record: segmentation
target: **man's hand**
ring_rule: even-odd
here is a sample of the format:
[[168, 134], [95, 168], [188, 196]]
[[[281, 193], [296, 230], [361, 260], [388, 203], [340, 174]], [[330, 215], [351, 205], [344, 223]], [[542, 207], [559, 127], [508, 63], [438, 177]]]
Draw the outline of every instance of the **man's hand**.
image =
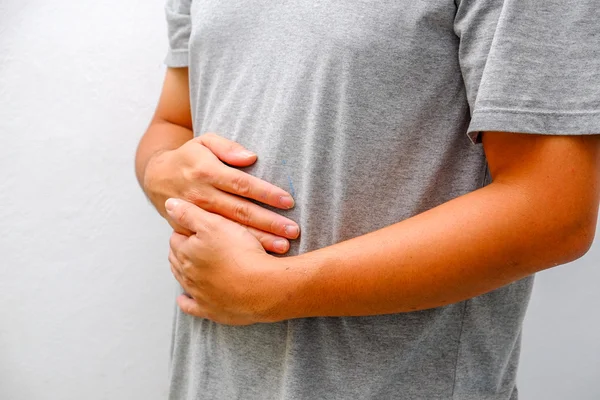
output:
[[164, 211], [165, 200], [169, 198], [180, 198], [191, 202], [204, 210], [220, 215], [247, 227], [247, 231], [253, 234], [266, 250], [278, 253], [285, 253], [289, 248], [289, 243], [286, 239], [296, 239], [299, 234], [299, 227], [295, 222], [262, 207], [248, 200], [253, 199], [274, 207], [285, 209], [293, 208], [294, 202], [290, 194], [273, 185], [227, 165], [243, 167], [253, 164], [256, 160], [256, 155], [245, 149], [237, 143], [213, 134], [206, 134], [189, 141], [175, 150], [165, 151], [154, 156], [147, 164], [143, 181], [144, 190], [154, 205], [169, 222], [176, 232], [186, 235], [193, 233], [176, 224]]
[[176, 223], [196, 233], [188, 237], [174, 232], [171, 238], [169, 257], [172, 272], [187, 294], [179, 296], [176, 301], [183, 312], [197, 317], [206, 318], [219, 323], [231, 325], [244, 325], [261, 322], [268, 322], [269, 313], [277, 302], [277, 292], [265, 277], [271, 275], [277, 258], [267, 254], [254, 236], [249, 233], [247, 229], [218, 215], [207, 212], [186, 201], [170, 198], [166, 203], [167, 213]]

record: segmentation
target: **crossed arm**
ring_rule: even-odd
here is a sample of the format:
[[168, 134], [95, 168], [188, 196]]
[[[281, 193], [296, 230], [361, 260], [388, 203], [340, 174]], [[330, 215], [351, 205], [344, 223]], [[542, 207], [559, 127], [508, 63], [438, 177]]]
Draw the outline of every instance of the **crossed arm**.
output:
[[364, 315], [412, 311], [454, 303], [488, 292], [541, 270], [574, 260], [587, 251], [593, 239], [596, 224], [600, 183], [600, 141], [595, 137], [551, 137], [491, 132], [484, 135], [483, 141], [493, 179], [492, 184], [409, 219], [373, 233], [289, 260], [294, 272], [309, 267], [310, 275], [301, 280], [301, 296], [291, 296], [292, 310], [300, 310], [300, 316], [335, 315]]
[[173, 273], [188, 294], [177, 299], [184, 312], [228, 324], [244, 324], [316, 316], [353, 316], [405, 312], [441, 306], [470, 298], [497, 288], [541, 270], [571, 261], [583, 255], [591, 245], [595, 231], [600, 193], [600, 140], [597, 135], [568, 137], [496, 132], [485, 132], [483, 136], [483, 144], [493, 180], [490, 185], [450, 201], [419, 215], [366, 235], [298, 256], [277, 259], [266, 253], [259, 241], [244, 228], [217, 214], [206, 211], [184, 200], [168, 200], [166, 214], [174, 221], [195, 234], [189, 236], [173, 233], [169, 258]]

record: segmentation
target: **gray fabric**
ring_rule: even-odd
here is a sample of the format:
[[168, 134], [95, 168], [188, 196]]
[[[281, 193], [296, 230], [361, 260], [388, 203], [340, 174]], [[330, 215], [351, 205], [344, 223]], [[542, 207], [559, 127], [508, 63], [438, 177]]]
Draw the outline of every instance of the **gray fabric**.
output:
[[[550, 134], [587, 134], [600, 132], [600, 23], [598, 1], [537, 0], [439, 1], [390, 0], [364, 1], [170, 0], [167, 5], [170, 45], [166, 61], [169, 66], [189, 65], [194, 133], [215, 132], [239, 142], [260, 155], [258, 163], [246, 171], [293, 192], [298, 206], [284, 214], [301, 224], [302, 237], [293, 243], [290, 255], [307, 252], [390, 225], [483, 186], [489, 179], [482, 147], [472, 143], [479, 131], [492, 130]], [[482, 296], [445, 307], [404, 314], [351, 318], [312, 318], [243, 327], [223, 326], [176, 312], [174, 324], [170, 399], [428, 399], [494, 400], [517, 399], [515, 382], [522, 322], [533, 282], [531, 277]]]

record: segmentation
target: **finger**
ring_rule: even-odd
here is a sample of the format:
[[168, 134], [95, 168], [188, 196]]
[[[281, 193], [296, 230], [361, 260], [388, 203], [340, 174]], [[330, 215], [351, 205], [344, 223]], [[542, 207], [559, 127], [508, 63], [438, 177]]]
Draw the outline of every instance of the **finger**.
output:
[[179, 270], [175, 264], [170, 263], [170, 268], [173, 276], [183, 290], [187, 293], [190, 289], [186, 287], [185, 282]]
[[184, 286], [183, 277], [182, 277], [180, 268], [175, 256], [171, 253], [169, 255], [169, 259], [170, 267], [172, 274], [174, 277], [180, 284], [184, 290], [188, 289], [183, 287]]
[[294, 205], [294, 200], [289, 193], [278, 187], [237, 169], [224, 166], [218, 170], [217, 177], [213, 183], [214, 187], [229, 193], [255, 200], [274, 207], [282, 209], [291, 209]]
[[172, 250], [170, 249], [169, 251], [168, 260], [172, 267], [173, 268], [175, 268], [177, 272], [177, 275], [181, 276], [181, 266], [179, 261]]
[[170, 218], [167, 216], [166, 220], [176, 233], [178, 233], [182, 235], [189, 236], [187, 237], [194, 235], [194, 232], [193, 232], [188, 229], [184, 228], [177, 224]]
[[207, 319], [220, 324], [236, 326], [241, 326], [255, 323], [247, 318], [232, 318], [229, 316], [218, 316], [207, 311], [203, 307], [199, 305], [197, 301], [183, 294], [178, 296], [176, 300], [179, 307], [184, 313], [195, 317]]
[[207, 318], [208, 320], [208, 315], [204, 311], [200, 305], [193, 299], [183, 294], [178, 296], [176, 300], [179, 307], [185, 314], [191, 315], [200, 318]]
[[246, 226], [245, 228], [258, 240], [266, 251], [273, 252], [278, 254], [282, 254], [286, 253], [289, 249], [289, 241], [284, 238], [250, 227]]
[[276, 213], [249, 201], [227, 193], [223, 193], [218, 202], [213, 202], [213, 204], [219, 204], [220, 209], [207, 209], [207, 211], [214, 212], [248, 227], [252, 227], [265, 232], [290, 239], [294, 239], [298, 237], [300, 232], [299, 226], [293, 221]]
[[184, 291], [185, 296], [192, 297], [187, 293], [191, 293], [193, 288], [188, 286], [189, 280], [185, 278], [181, 264], [171, 251], [168, 258], [170, 265], [171, 272], [174, 277]]
[[257, 158], [256, 154], [248, 150], [238, 143], [227, 139], [212, 133], [208, 133], [202, 135], [197, 138], [197, 141], [206, 147], [222, 161], [228, 164], [238, 167], [245, 167], [253, 164]]
[[188, 239], [188, 237], [175, 232], [173, 232], [169, 240], [170, 252], [172, 252], [175, 257], [179, 260], [180, 255], [184, 244]]
[[165, 202], [165, 208], [170, 218], [172, 218], [175, 223], [193, 232], [198, 232], [204, 230], [211, 222], [211, 218], [216, 217], [210, 213], [203, 210], [195, 205], [184, 200], [171, 198]]
[[[182, 286], [182, 288], [185, 284], [185, 282], [181, 264], [175, 255], [172, 251], [171, 252], [170, 250], [168, 259], [170, 264], [171, 270], [172, 273], [175, 278]], [[189, 288], [184, 288], [185, 291]]]

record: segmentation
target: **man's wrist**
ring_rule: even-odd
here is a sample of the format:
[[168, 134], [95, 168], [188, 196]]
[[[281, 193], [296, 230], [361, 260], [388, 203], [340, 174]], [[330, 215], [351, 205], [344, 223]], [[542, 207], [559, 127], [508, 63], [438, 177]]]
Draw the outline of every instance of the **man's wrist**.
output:
[[310, 312], [310, 307], [311, 301], [307, 297], [308, 288], [312, 279], [313, 271], [303, 256], [292, 256], [280, 258], [273, 256], [263, 276], [265, 282], [268, 289], [265, 294], [269, 297], [265, 303], [269, 305], [263, 316], [263, 322], [277, 322], [291, 319], [308, 317], [312, 316]]
[[281, 321], [286, 319], [285, 314], [287, 299], [289, 295], [290, 288], [289, 282], [287, 282], [283, 273], [286, 267], [283, 258], [279, 258], [271, 255], [264, 254], [253, 267], [261, 266], [255, 270], [254, 285], [259, 291], [256, 295], [255, 301], [257, 305], [255, 310], [257, 322], [264, 323], [272, 323]]
[[153, 181], [152, 174], [154, 172], [153, 168], [155, 165], [157, 158], [161, 156], [165, 153], [172, 150], [168, 149], [160, 149], [151, 154], [148, 158], [143, 169], [142, 174], [142, 188], [144, 192], [148, 194], [149, 188]]

